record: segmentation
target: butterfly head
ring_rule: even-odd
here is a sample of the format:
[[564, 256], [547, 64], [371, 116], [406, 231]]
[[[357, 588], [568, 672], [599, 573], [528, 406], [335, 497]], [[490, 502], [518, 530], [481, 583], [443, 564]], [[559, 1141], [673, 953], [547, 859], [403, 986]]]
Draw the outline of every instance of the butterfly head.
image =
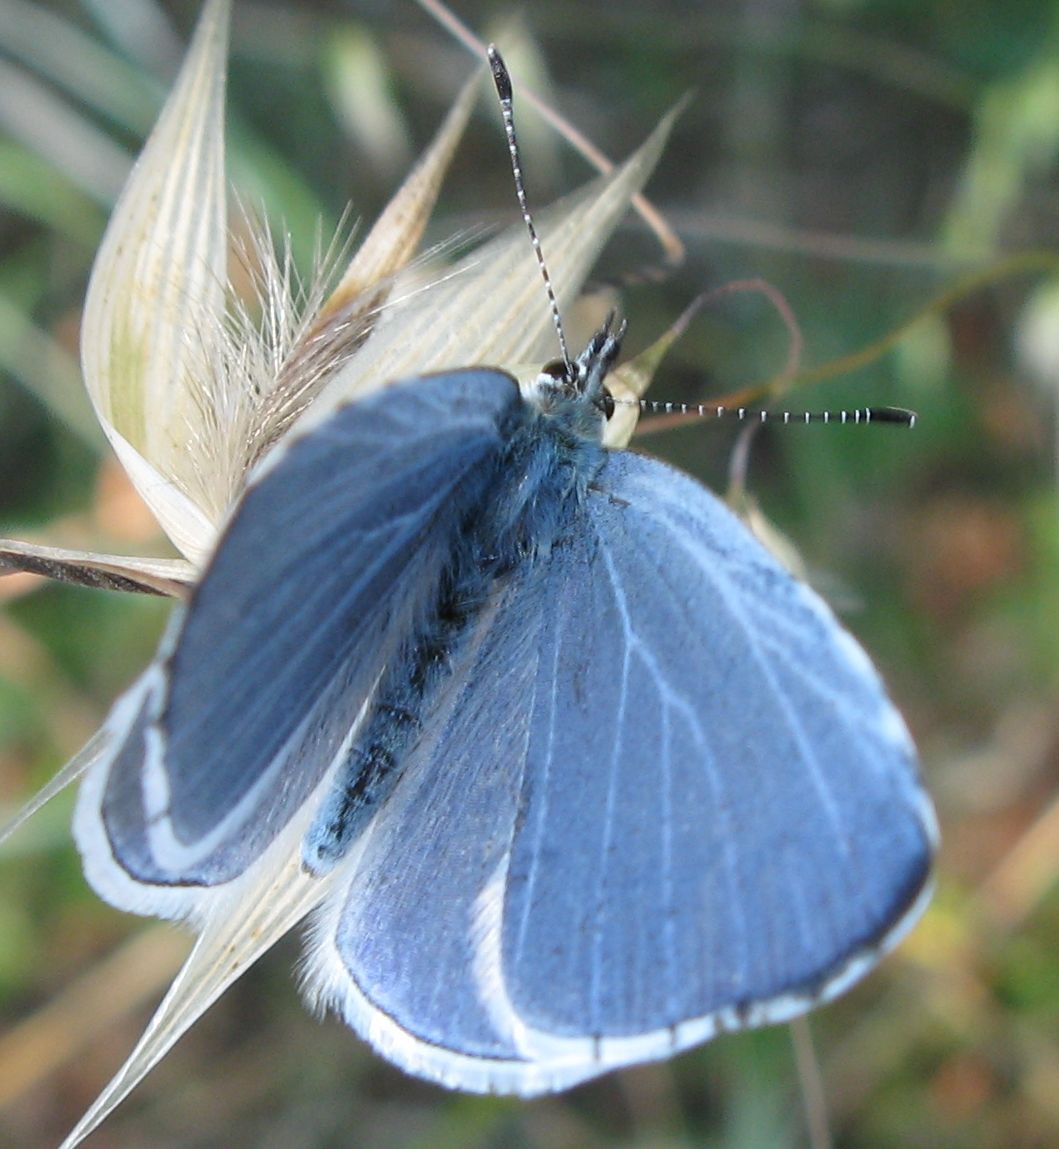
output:
[[546, 364], [528, 389], [526, 398], [545, 417], [557, 420], [579, 438], [600, 440], [606, 423], [614, 413], [614, 400], [604, 381], [619, 354], [627, 324], [623, 319], [615, 328], [615, 315], [611, 313], [580, 354], [569, 362], [559, 359]]

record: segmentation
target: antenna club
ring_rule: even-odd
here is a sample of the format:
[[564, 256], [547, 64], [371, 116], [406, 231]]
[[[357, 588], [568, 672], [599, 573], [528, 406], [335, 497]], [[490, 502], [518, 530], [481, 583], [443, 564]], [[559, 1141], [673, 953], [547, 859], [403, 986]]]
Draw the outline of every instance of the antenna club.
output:
[[501, 101], [510, 102], [513, 98], [513, 91], [510, 76], [502, 57], [494, 44], [489, 44], [487, 51], [488, 58], [491, 68], [495, 87]]

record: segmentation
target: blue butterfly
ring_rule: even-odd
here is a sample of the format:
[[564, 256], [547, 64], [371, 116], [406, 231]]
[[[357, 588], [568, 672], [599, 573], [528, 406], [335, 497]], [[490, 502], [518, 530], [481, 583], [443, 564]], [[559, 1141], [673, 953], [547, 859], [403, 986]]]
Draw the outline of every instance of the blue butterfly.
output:
[[457, 1088], [529, 1095], [564, 1088], [621, 1065], [665, 1057], [728, 1030], [790, 1019], [854, 983], [908, 930], [925, 906], [937, 830], [908, 733], [865, 654], [812, 591], [792, 578], [720, 501], [691, 478], [656, 460], [601, 445], [614, 404], [606, 383], [624, 332], [606, 323], [578, 358], [549, 366], [523, 391], [506, 371], [477, 367], [406, 380], [342, 409], [277, 447], [251, 480], [188, 604], [175, 620], [154, 664], [110, 716], [111, 747], [83, 785], [75, 827], [90, 879], [104, 897], [136, 911], [175, 916], [252, 871], [268, 851], [293, 835], [304, 868], [326, 891], [309, 953], [310, 990], [405, 1071]]

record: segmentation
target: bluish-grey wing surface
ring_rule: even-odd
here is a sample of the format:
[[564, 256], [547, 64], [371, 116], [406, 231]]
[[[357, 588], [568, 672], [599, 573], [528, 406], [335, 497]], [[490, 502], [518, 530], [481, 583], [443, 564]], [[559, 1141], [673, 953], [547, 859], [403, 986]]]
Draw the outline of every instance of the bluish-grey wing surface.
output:
[[621, 1064], [667, 1055], [722, 1030], [788, 1018], [857, 979], [911, 922], [922, 904], [936, 832], [907, 733], [864, 654], [813, 593], [791, 579], [720, 503], [694, 482], [652, 460], [613, 454], [583, 512], [538, 575], [509, 585], [435, 742], [422, 750], [370, 832], [346, 892], [318, 930], [317, 984], [361, 1032], [406, 1069], [465, 1088], [530, 1093], [561, 1087]]
[[553, 579], [555, 604], [545, 621], [520, 820], [507, 878], [503, 963], [511, 1003], [529, 1027], [553, 1033], [618, 1039], [655, 1033], [660, 1042], [695, 1040], [694, 1019], [711, 1019], [716, 1028], [779, 1020], [834, 992], [865, 971], [919, 901], [928, 878], [936, 830], [906, 729], [867, 658], [818, 598], [784, 571], [723, 505], [690, 479], [654, 461], [626, 454], [612, 456], [590, 500], [591, 531], [561, 557]]
[[239, 504], [183, 617], [167, 640], [108, 763], [99, 801], [104, 832], [117, 862], [142, 882], [213, 885], [236, 877], [264, 850], [322, 779], [349, 734], [387, 659], [398, 649], [418, 613], [428, 609], [438, 569], [448, 556], [460, 517], [479, 495], [503, 439], [504, 425], [520, 404], [513, 380], [499, 372], [468, 371], [404, 383], [339, 411], [270, 458]]

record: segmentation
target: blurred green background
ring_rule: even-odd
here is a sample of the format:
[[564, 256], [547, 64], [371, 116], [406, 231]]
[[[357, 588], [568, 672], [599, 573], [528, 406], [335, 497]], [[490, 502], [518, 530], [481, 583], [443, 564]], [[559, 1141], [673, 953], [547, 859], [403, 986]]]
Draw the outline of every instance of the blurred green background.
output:
[[[666, 279], [623, 290], [632, 350], [651, 342], [701, 289], [760, 275], [784, 293], [802, 328], [806, 369], [854, 353], [923, 315], [888, 355], [790, 398], [791, 406], [903, 403], [921, 414], [915, 431], [811, 428], [758, 436], [748, 486], [878, 662], [919, 743], [945, 835], [934, 905], [919, 929], [864, 984], [811, 1019], [835, 1144], [853, 1149], [1039, 1147], [1059, 1145], [1059, 569], [1055, 477], [1059, 302], [1041, 256], [1059, 248], [1059, 4], [1051, 0], [583, 3], [461, 3], [457, 10], [481, 35], [501, 37], [513, 68], [613, 156], [631, 151], [673, 102], [694, 91], [649, 192], [688, 244], [686, 263]], [[107, 451], [80, 386], [76, 347], [85, 282], [110, 206], [178, 64], [198, 4], [139, 0], [33, 3], [0, 0], [0, 534], [131, 553], [168, 553]], [[89, 1143], [97, 1149], [155, 1146], [431, 1147], [698, 1146], [776, 1149], [809, 1144], [788, 1029], [723, 1039], [668, 1064], [627, 1071], [559, 1097], [527, 1103], [455, 1096], [402, 1077], [333, 1020], [319, 1024], [303, 1012], [291, 976], [299, 948], [290, 938], [227, 994]], [[348, 202], [370, 222], [472, 68], [472, 59], [412, 3], [236, 1], [229, 98], [233, 179], [310, 253], [318, 218], [331, 230]], [[63, 795], [0, 854], [0, 1145], [54, 1146], [132, 1047], [186, 944], [177, 931], [116, 913], [86, 889], [68, 831], [71, 795]], [[13, 809], [73, 753], [150, 656], [168, 608], [159, 602], [52, 586], [24, 577], [0, 580], [0, 804]], [[673, 353], [651, 393], [666, 400], [710, 397], [771, 376], [787, 356], [786, 331], [762, 299], [736, 295], [708, 309]], [[427, 241], [517, 218], [496, 107], [483, 100], [446, 186]], [[530, 197], [538, 206], [582, 181], [590, 170], [521, 105]], [[654, 449], [722, 489], [736, 430], [700, 425], [648, 440]], [[657, 248], [632, 216], [598, 268], [604, 282], [658, 263]], [[964, 286], [957, 300], [931, 308], [943, 291]]]

